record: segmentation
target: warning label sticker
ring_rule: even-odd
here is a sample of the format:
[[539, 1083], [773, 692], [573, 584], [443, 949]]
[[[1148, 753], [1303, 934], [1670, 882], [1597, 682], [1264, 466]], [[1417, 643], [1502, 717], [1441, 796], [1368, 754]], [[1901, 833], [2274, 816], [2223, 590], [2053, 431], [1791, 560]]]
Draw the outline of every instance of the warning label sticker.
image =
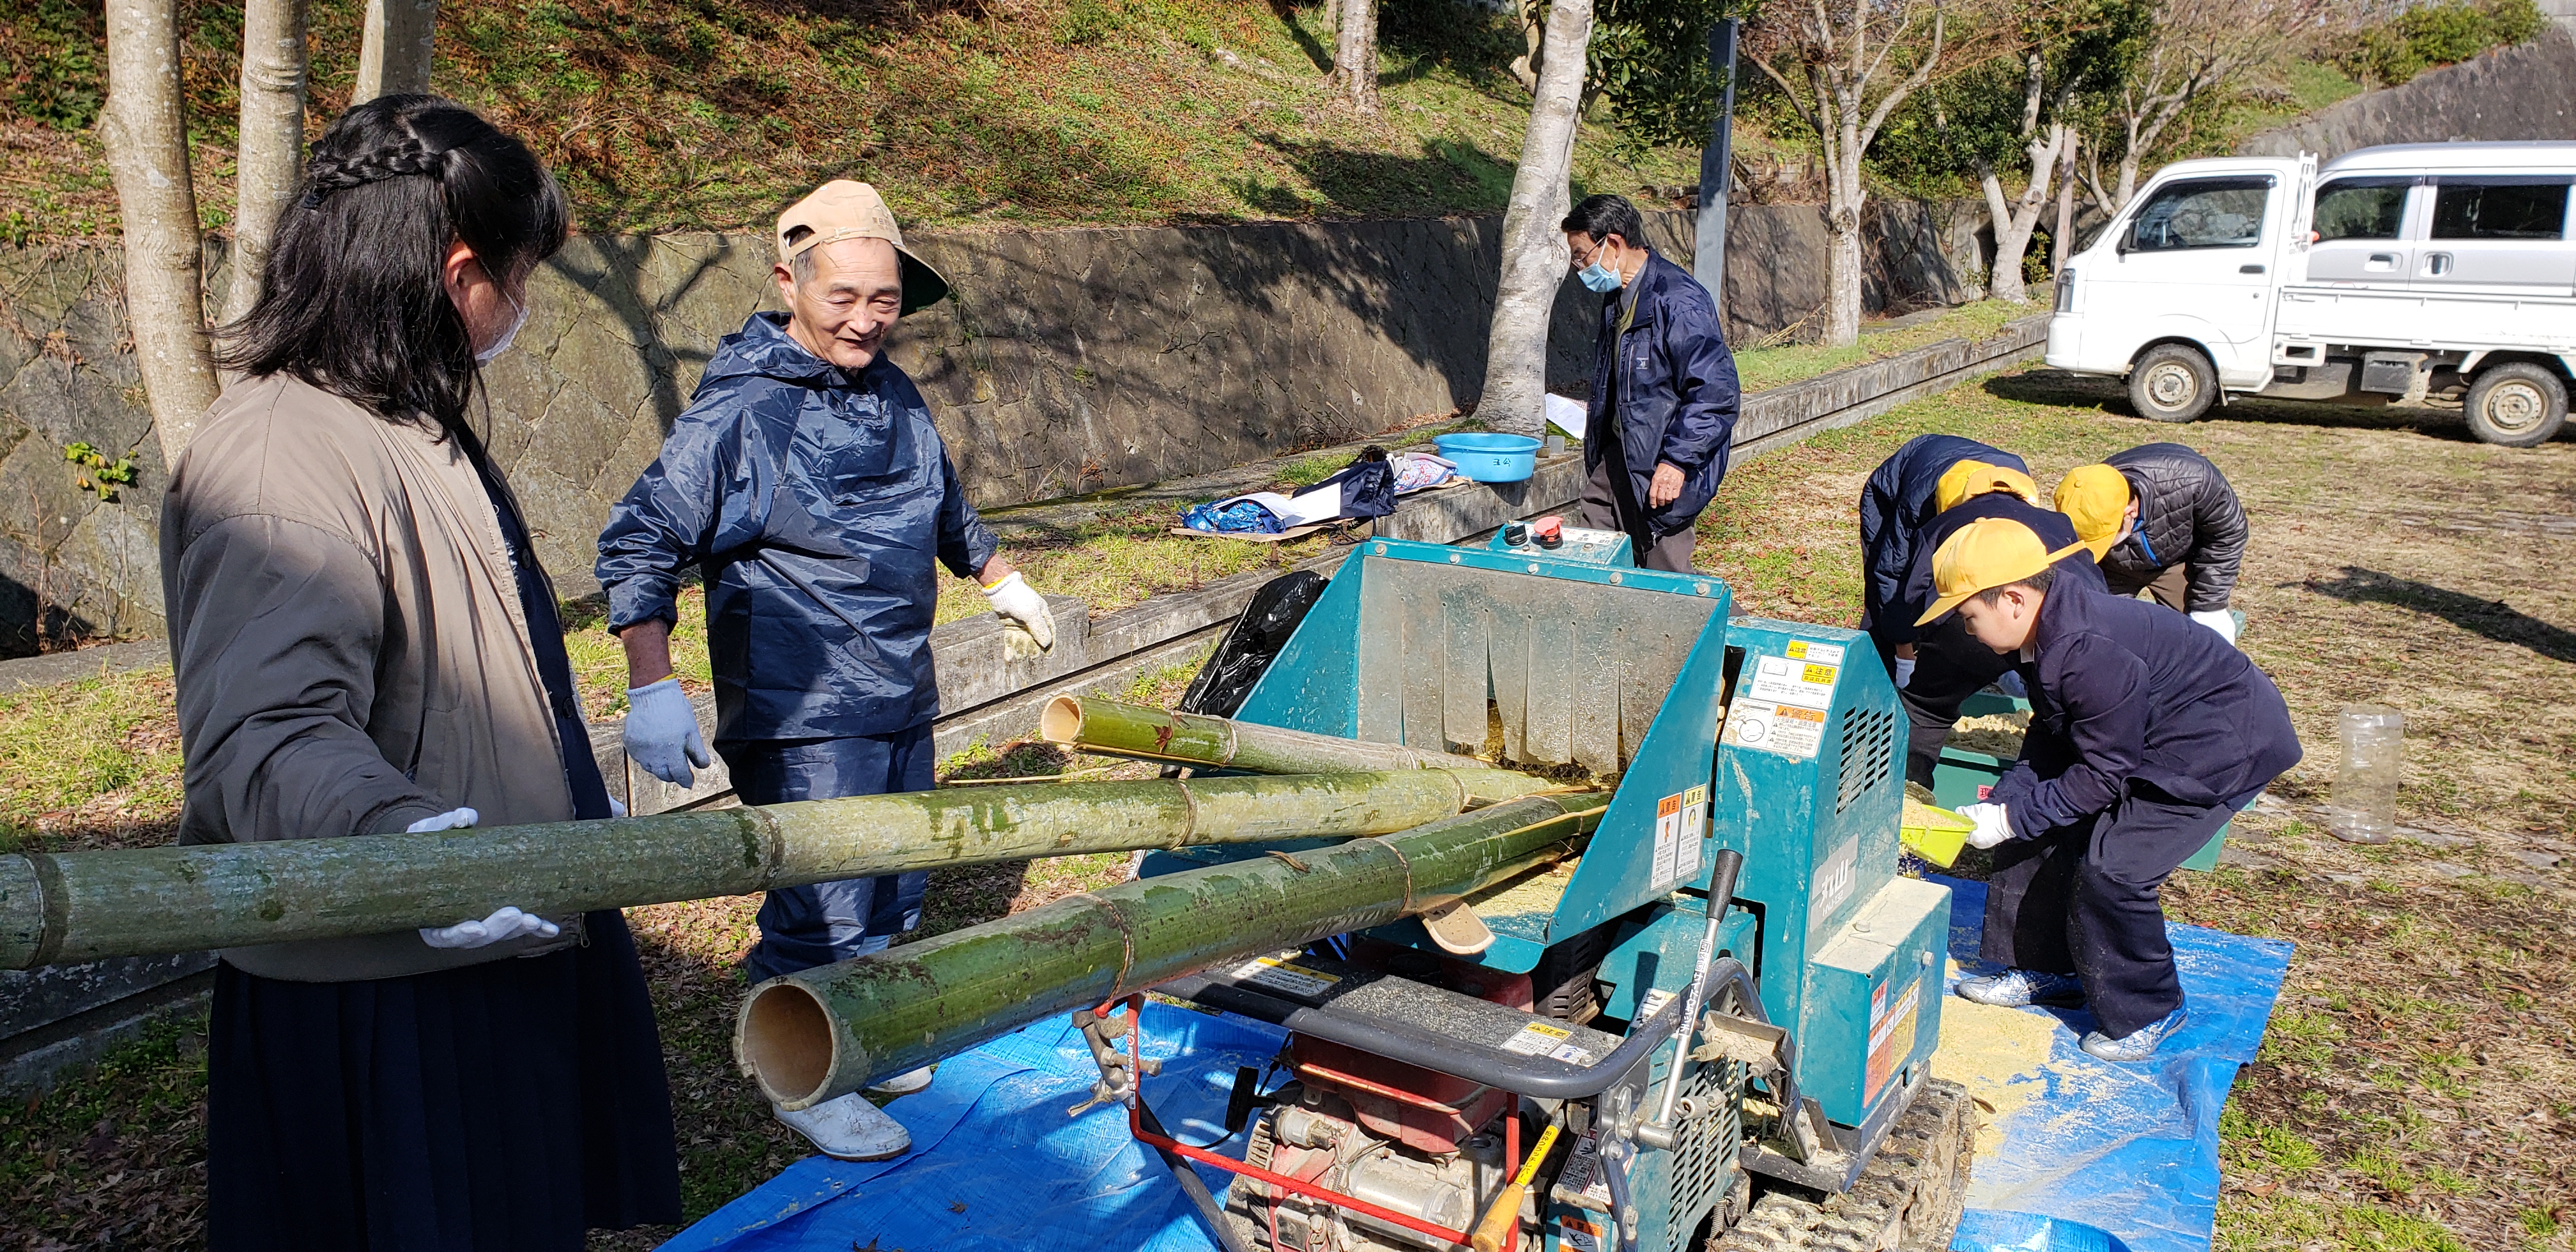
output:
[[1317, 1000], [1332, 990], [1339, 980], [1338, 976], [1296, 965], [1281, 957], [1265, 956], [1246, 963], [1232, 970], [1230, 976], [1245, 984], [1310, 1000]]
[[1696, 879], [1701, 861], [1701, 845], [1706, 836], [1708, 793], [1704, 785], [1663, 797], [1658, 804], [1651, 872], [1652, 890], [1660, 892]]
[[1789, 657], [1759, 657], [1747, 693], [1756, 701], [1792, 705], [1822, 711], [1830, 709], [1840, 667], [1838, 657], [1833, 663]]
[[1795, 704], [1773, 702], [1740, 696], [1732, 705], [1722, 742], [1744, 748], [1778, 754], [1796, 759], [1813, 759], [1821, 748], [1827, 713], [1821, 709]]
[[1650, 1020], [1678, 995], [1674, 991], [1654, 989], [1648, 991], [1640, 1000], [1632, 1018], [1632, 1025], [1642, 1025]]
[[1792, 640], [1783, 649], [1784, 655], [1790, 658], [1811, 661], [1829, 665], [1841, 665], [1844, 655], [1843, 645], [1804, 640]]
[[1916, 979], [1893, 1008], [1883, 1014], [1875, 1010], [1884, 1007], [1885, 991], [1883, 986], [1874, 997], [1874, 1010], [1865, 1080], [1864, 1103], [1875, 1099], [1878, 1092], [1894, 1074], [1899, 1064], [1911, 1054], [1916, 1037], [1922, 982]]
[[1598, 1167], [1598, 1145], [1595, 1133], [1587, 1132], [1577, 1139], [1560, 1174], [1555, 1189], [1561, 1198], [1572, 1197], [1571, 1203], [1585, 1204], [1605, 1214], [1608, 1210], [1608, 1190], [1606, 1181]]
[[1504, 1051], [1527, 1056], [1552, 1056], [1571, 1039], [1571, 1030], [1548, 1023], [1534, 1021], [1526, 1025], [1501, 1046]]
[[1601, 1227], [1587, 1220], [1570, 1216], [1559, 1218], [1560, 1247], [1576, 1252], [1601, 1252], [1603, 1245], [1603, 1232]]

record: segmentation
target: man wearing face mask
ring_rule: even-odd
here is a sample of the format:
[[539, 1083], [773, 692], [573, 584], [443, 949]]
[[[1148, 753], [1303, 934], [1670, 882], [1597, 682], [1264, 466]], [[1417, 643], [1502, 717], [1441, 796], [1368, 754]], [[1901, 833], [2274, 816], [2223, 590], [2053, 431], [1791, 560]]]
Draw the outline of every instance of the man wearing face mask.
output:
[[[686, 787], [710, 761], [691, 703], [673, 675], [668, 642], [682, 570], [703, 570], [717, 719], [713, 738], [740, 798], [751, 805], [924, 790], [933, 786], [931, 722], [938, 710], [929, 638], [938, 589], [933, 557], [955, 575], [978, 577], [1000, 619], [1051, 649], [1054, 624], [1044, 601], [997, 551], [997, 541], [966, 499], [922, 395], [883, 352], [899, 317], [946, 297], [947, 282], [905, 247], [898, 225], [873, 186], [844, 180], [826, 184], [779, 217], [775, 278], [787, 311], [757, 313], [721, 344], [659, 455], [613, 511], [596, 568], [628, 658], [630, 707], [624, 734], [628, 757], [659, 779]], [[877, 951], [917, 922], [927, 875], [912, 873], [770, 891], [758, 915], [762, 935], [745, 962], [756, 981]], [[775, 1113], [831, 1156], [860, 1161], [892, 1157], [908, 1147], [908, 1133], [857, 1092], [804, 1111]], [[891, 1080], [884, 1090], [917, 1090], [926, 1071]]]
[[1604, 194], [1587, 197], [1561, 222], [1570, 250], [1570, 264], [1585, 287], [1604, 296], [1584, 444], [1588, 480], [1581, 507], [1584, 525], [1629, 533], [1638, 566], [1676, 572], [1691, 571], [1696, 518], [1712, 499], [1725, 471], [1740, 402], [1737, 375], [1711, 296], [1686, 270], [1667, 261], [1642, 242], [1643, 220], [1622, 197]]

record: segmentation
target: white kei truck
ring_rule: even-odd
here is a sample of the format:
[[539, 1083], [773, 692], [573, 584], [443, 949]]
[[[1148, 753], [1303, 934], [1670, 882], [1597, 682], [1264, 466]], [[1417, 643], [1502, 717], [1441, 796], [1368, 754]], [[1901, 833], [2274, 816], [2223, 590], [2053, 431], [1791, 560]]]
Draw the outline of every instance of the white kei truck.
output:
[[2563, 425], [2576, 361], [2576, 227], [2570, 221], [2576, 142], [2462, 143], [2365, 147], [2319, 166], [2315, 157], [2191, 159], [2162, 168], [2061, 275], [2046, 351], [2047, 365], [2072, 372], [2125, 377], [2137, 412], [2160, 421], [2191, 422], [2232, 395], [2373, 405], [2460, 406], [2476, 439], [2522, 448], [2548, 441]]

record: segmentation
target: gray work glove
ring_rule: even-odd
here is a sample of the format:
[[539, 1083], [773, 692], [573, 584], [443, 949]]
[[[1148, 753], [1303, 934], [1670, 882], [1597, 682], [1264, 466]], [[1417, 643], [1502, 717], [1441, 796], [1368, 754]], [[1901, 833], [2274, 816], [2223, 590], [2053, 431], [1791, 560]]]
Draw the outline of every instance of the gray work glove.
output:
[[674, 676], [639, 688], [628, 688], [630, 707], [624, 723], [624, 747], [629, 758], [661, 781], [687, 789], [695, 783], [692, 767], [707, 768], [713, 763], [701, 734], [694, 707]]

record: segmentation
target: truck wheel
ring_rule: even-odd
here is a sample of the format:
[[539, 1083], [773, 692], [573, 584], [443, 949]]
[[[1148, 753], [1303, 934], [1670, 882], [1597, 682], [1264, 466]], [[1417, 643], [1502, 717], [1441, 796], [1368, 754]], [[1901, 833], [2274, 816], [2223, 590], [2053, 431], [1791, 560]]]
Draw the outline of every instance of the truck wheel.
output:
[[2198, 420], [2218, 398], [2218, 383], [2213, 366], [2205, 354], [2188, 344], [2160, 344], [2143, 355], [2129, 375], [2129, 396], [2139, 416], [2165, 422], [2184, 423]]
[[2518, 448], [2531, 447], [2549, 440], [2560, 428], [2567, 416], [2569, 401], [2566, 385], [2556, 374], [2540, 366], [2524, 362], [2510, 362], [2480, 371], [2464, 400], [2469, 429], [2477, 439], [2490, 444]]

